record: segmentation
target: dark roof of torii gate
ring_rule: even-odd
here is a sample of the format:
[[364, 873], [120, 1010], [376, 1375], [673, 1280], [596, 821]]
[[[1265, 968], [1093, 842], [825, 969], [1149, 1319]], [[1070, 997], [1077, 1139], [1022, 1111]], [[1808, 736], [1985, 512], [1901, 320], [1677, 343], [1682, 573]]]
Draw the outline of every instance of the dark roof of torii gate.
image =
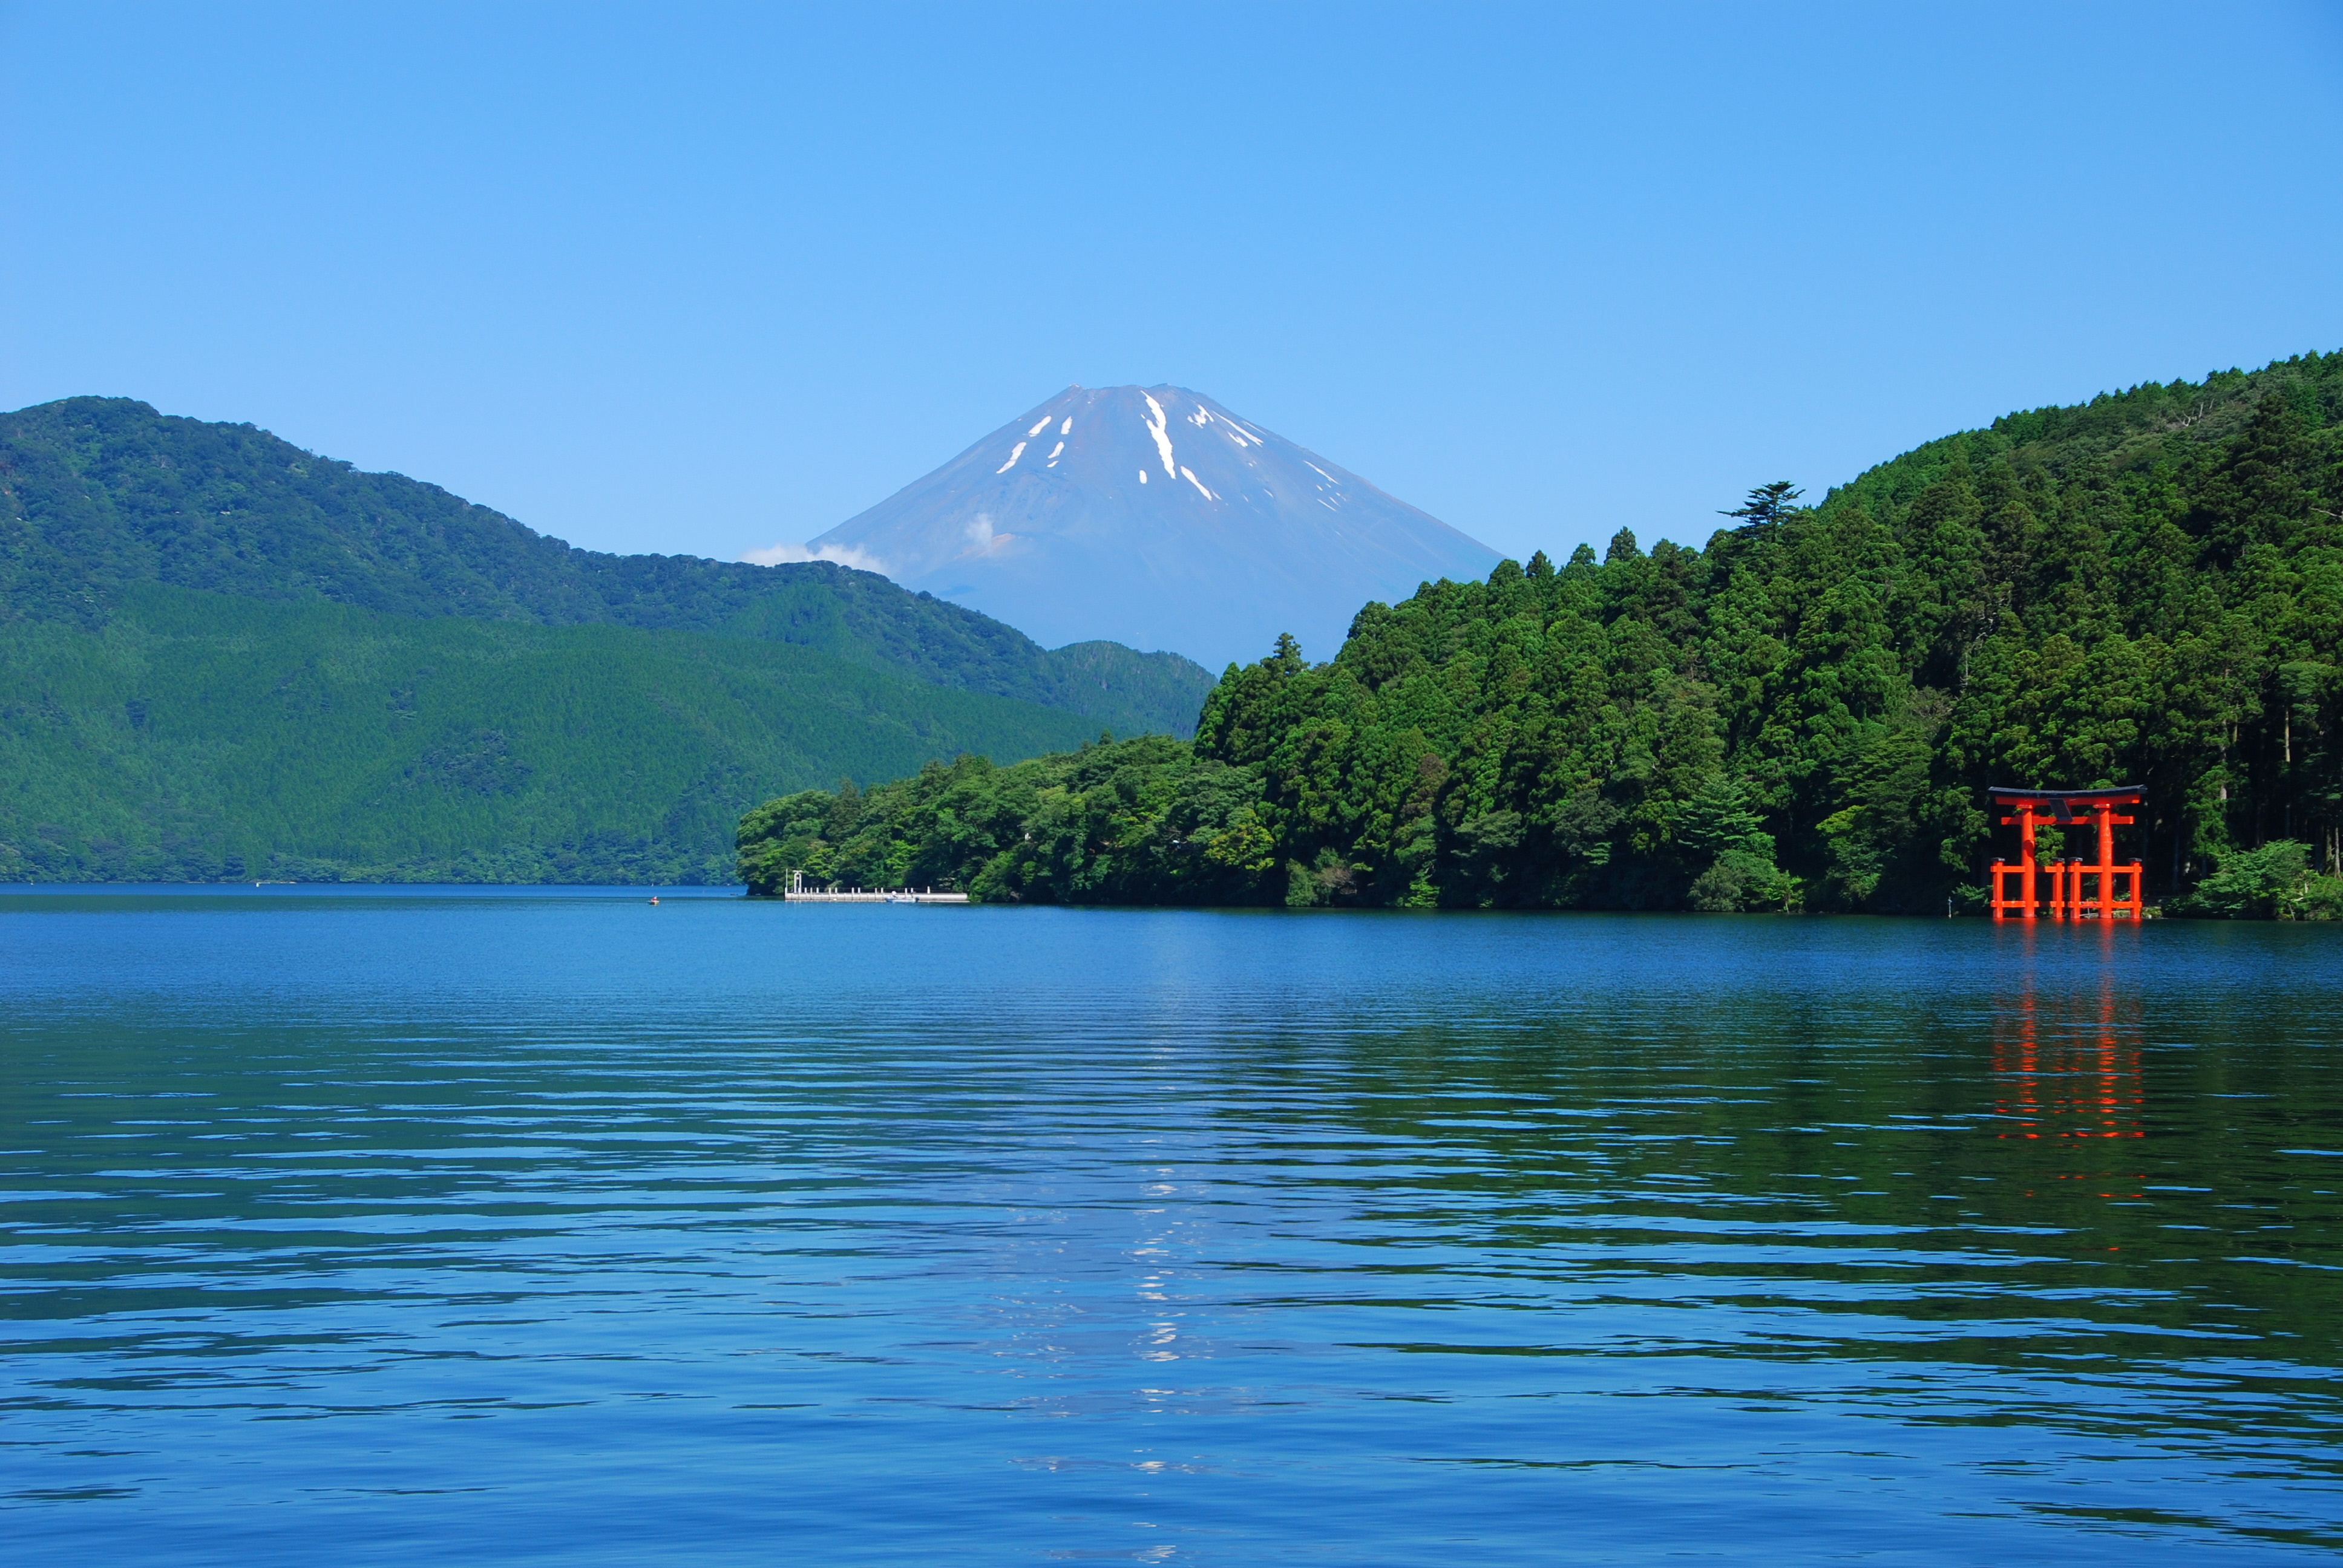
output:
[[2137, 800], [2141, 793], [2137, 786], [2125, 786], [2089, 789], [2058, 790], [2015, 787], [1993, 786], [1986, 792], [1991, 796], [2000, 798], [2026, 798], [2049, 800], [2065, 799], [2072, 801], [2107, 800], [2112, 804], [2120, 800]]

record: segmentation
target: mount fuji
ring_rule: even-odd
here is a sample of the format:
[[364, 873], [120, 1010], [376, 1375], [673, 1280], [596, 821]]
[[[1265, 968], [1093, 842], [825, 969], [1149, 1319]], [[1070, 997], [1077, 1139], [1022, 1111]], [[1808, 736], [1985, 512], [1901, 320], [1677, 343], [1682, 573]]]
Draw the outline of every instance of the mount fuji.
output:
[[927, 477], [797, 549], [756, 552], [749, 559], [822, 558], [883, 572], [899, 583], [1008, 621], [1047, 647], [1098, 638], [1183, 653], [1212, 668], [1266, 656], [1279, 632], [1292, 632], [1312, 658], [1331, 659], [1364, 602], [1404, 598], [1427, 578], [1484, 577], [1499, 558], [1491, 548], [1195, 392], [1163, 386], [1067, 389], [999, 429]]

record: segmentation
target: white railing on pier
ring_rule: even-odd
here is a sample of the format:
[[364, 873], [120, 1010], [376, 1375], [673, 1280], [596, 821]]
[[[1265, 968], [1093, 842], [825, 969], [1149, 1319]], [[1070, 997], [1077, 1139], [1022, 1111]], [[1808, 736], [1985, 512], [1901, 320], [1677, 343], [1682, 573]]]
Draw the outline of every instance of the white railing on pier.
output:
[[967, 893], [920, 890], [864, 890], [858, 888], [840, 890], [835, 883], [824, 890], [805, 888], [801, 870], [792, 869], [784, 899], [789, 901], [841, 903], [967, 904], [970, 900]]

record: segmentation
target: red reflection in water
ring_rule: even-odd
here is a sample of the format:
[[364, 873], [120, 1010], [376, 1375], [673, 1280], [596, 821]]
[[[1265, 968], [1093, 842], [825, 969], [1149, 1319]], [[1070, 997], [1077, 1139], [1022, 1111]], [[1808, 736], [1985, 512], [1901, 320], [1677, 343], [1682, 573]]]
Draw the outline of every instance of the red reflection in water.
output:
[[[2137, 996], [2117, 999], [2113, 965], [2117, 930], [2102, 926], [2097, 934], [2103, 966], [2096, 996], [2036, 996], [2033, 963], [2024, 964], [2020, 992], [1996, 1009], [1992, 1060], [1996, 1088], [1995, 1109], [2003, 1139], [2078, 1141], [2143, 1139], [2142, 1019]], [[2128, 1188], [2143, 1180], [2142, 1175], [2096, 1170], [2057, 1173], [2053, 1179]], [[2091, 932], [2073, 931], [2074, 941], [2092, 941]], [[2136, 1196], [2130, 1191], [2106, 1191], [2101, 1197]], [[2067, 936], [2052, 931], [2050, 940]]]

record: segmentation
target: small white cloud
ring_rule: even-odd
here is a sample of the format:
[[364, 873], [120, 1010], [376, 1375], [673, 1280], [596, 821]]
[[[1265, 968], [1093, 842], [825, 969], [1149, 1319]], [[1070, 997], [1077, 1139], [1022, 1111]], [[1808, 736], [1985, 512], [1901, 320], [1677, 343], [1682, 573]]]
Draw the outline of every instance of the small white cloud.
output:
[[824, 545], [817, 548], [802, 544], [778, 543], [763, 548], [745, 551], [739, 558], [745, 562], [767, 566], [819, 560], [827, 560], [856, 569], [888, 575], [885, 562], [855, 546]]
[[956, 559], [980, 558], [1004, 552], [1020, 542], [1017, 535], [996, 531], [991, 515], [980, 512], [964, 527], [964, 533], [970, 545]]

